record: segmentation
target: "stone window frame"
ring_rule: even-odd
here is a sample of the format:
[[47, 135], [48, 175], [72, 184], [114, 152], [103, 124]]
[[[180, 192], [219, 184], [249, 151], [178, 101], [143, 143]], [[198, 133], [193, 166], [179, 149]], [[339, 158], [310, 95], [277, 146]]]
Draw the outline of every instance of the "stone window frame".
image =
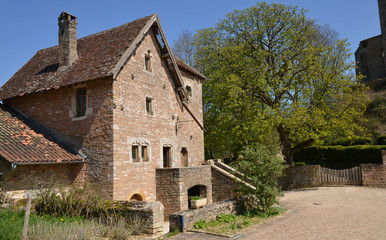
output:
[[193, 90], [191, 86], [190, 85], [186, 85], [186, 88], [185, 86], [187, 94], [189, 98], [192, 98], [193, 94]]
[[[145, 102], [145, 112], [147, 116], [153, 116], [154, 114], [154, 99], [153, 97], [147, 96]], [[148, 102], [150, 103], [148, 108]], [[149, 112], [148, 110], [149, 108]]]
[[153, 57], [151, 53], [151, 50], [148, 50], [147, 53], [144, 54], [144, 71], [149, 73], [153, 73], [153, 60], [152, 62]]
[[[91, 92], [91, 91], [87, 86], [86, 84], [81, 84], [83, 85], [78, 85], [73, 87], [71, 93], [71, 108], [69, 111], [69, 116], [72, 120], [73, 121], [77, 121], [86, 119], [88, 116], [92, 114], [93, 110], [93, 108], [89, 106], [89, 95]], [[79, 89], [84, 88], [85, 88], [86, 92], [86, 106], [85, 115], [81, 116], [77, 116], [77, 93]]]
[[[151, 148], [150, 141], [144, 138], [132, 138], [128, 137], [129, 148], [130, 150], [129, 154], [130, 158], [130, 162], [135, 163], [150, 163], [152, 154], [151, 153]], [[142, 148], [145, 147], [146, 147], [147, 151], [147, 160], [144, 160], [142, 157]], [[138, 161], [134, 161], [133, 156], [133, 147], [137, 147], [137, 153]]]

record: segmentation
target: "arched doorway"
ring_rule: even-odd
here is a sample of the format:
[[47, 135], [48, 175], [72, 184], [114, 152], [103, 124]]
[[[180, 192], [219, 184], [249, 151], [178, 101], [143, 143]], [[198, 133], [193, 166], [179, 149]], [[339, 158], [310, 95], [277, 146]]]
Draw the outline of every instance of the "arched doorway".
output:
[[181, 151], [181, 167], [188, 167], [188, 152], [186, 148], [182, 148]]

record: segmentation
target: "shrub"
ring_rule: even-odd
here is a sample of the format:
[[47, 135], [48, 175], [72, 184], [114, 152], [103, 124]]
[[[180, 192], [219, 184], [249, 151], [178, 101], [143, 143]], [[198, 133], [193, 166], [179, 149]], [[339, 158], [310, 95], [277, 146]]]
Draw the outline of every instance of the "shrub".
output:
[[208, 226], [207, 225], [207, 224], [205, 220], [200, 219], [200, 220], [194, 223], [193, 228], [196, 229], [202, 229]]
[[342, 169], [354, 167], [366, 163], [382, 163], [381, 150], [386, 150], [386, 146], [368, 145], [359, 145], [355, 146], [331, 146], [309, 147], [299, 152], [294, 155], [294, 162], [304, 162], [308, 165], [320, 165], [324, 167], [335, 169]]
[[249, 146], [249, 149], [245, 150], [243, 154], [243, 159], [238, 161], [235, 168], [243, 174], [241, 177], [244, 183], [238, 183], [238, 191], [245, 195], [241, 199], [242, 206], [246, 211], [259, 212], [267, 212], [270, 206], [277, 202], [277, 198], [281, 195], [280, 189], [277, 184], [277, 179], [281, 176], [283, 167], [282, 160], [277, 156], [278, 148], [269, 149], [260, 144]]
[[333, 139], [330, 143], [331, 146], [341, 145], [342, 146], [346, 146], [363, 145], [369, 145], [372, 143], [372, 139], [368, 137], [364, 137], [356, 136], [357, 137], [349, 138], [338, 138], [334, 140]]
[[377, 137], [376, 143], [379, 145], [386, 145], [386, 135], [381, 135]]
[[191, 196], [190, 199], [193, 200], [200, 200], [204, 198], [200, 196], [199, 196]]

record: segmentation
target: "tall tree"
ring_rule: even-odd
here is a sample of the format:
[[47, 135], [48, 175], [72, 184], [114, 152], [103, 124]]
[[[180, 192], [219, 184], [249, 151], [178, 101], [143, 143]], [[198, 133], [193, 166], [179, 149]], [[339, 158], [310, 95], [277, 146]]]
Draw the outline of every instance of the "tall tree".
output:
[[257, 5], [241, 11], [237, 10], [229, 14], [214, 27], [201, 30], [196, 36], [197, 56], [196, 63], [207, 77], [204, 84], [205, 117], [207, 152], [223, 153], [228, 150], [236, 152], [251, 142], [264, 139], [268, 135], [277, 135], [282, 147], [282, 152], [287, 162], [291, 165], [294, 153], [332, 134], [351, 135], [364, 129], [354, 120], [361, 117], [367, 103], [363, 85], [359, 84], [352, 72], [354, 66], [349, 60], [350, 54], [346, 40], [339, 40], [335, 34], [330, 34], [330, 27], [316, 25], [314, 21], [305, 17], [305, 10], [292, 6], [277, 4], [258, 3]]
[[187, 63], [191, 66], [194, 66], [195, 45], [194, 44], [194, 36], [190, 31], [186, 30], [184, 30], [184, 31], [180, 33], [177, 39], [173, 43], [172, 48], [173, 54], [174, 54], [179, 58]]

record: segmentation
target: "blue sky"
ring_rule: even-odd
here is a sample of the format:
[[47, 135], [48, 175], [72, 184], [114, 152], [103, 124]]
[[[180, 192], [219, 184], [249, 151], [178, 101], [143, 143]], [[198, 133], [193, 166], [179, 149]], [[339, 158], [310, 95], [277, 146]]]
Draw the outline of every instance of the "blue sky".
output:
[[[57, 18], [62, 11], [66, 11], [78, 17], [78, 38], [79, 38], [120, 25], [157, 12], [169, 43], [171, 45], [181, 31], [186, 30], [194, 31], [200, 29], [213, 26], [228, 13], [236, 9], [245, 9], [261, 1], [243, 0], [196, 0], [192, 1], [176, 0], [124, 0], [120, 1], [110, 0], [101, 1], [97, 0], [67, 0], [63, 1], [51, 0], [5, 0], [0, 3], [0, 51], [1, 55], [0, 62], [0, 87], [40, 49], [57, 45], [57, 37], [58, 33]], [[380, 34], [380, 29], [377, 0], [271, 0], [267, 3], [280, 3], [298, 6], [309, 10], [307, 15], [321, 24], [328, 23], [338, 32], [341, 38], [348, 38], [353, 54], [361, 40]]]

